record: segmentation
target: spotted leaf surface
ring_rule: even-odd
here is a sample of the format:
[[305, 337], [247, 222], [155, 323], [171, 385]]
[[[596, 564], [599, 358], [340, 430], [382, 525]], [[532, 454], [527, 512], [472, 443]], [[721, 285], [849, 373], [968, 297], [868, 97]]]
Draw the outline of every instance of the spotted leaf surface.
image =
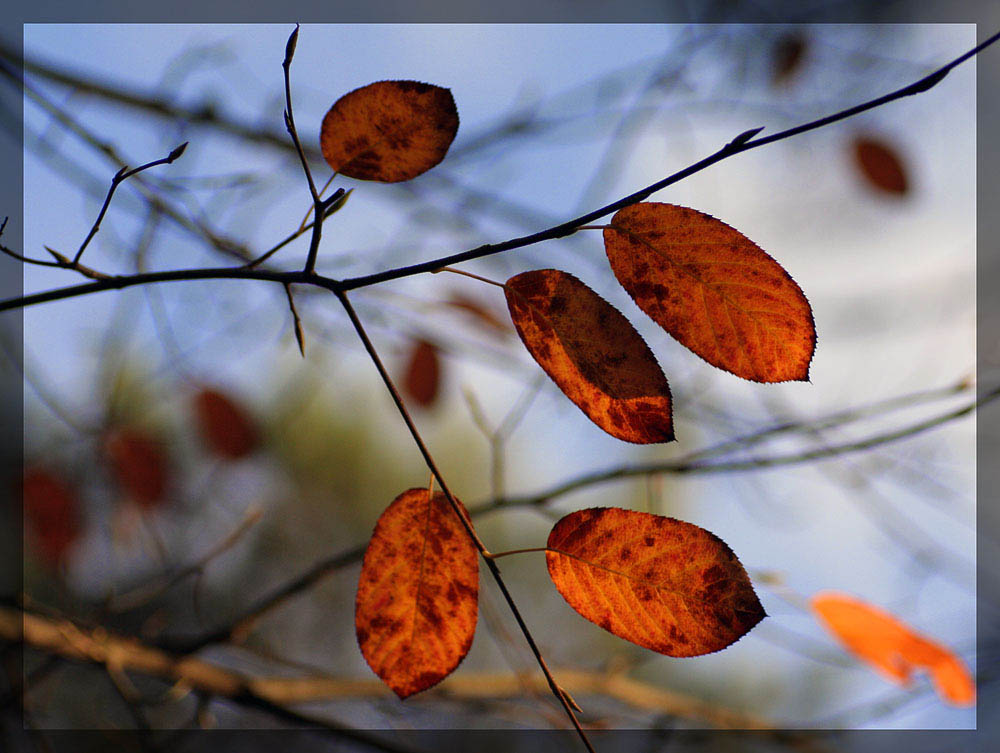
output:
[[621, 313], [574, 276], [558, 270], [546, 269], [522, 273], [509, 279], [504, 288], [511, 317], [518, 333], [530, 354], [570, 400], [576, 404], [599, 427], [616, 438], [635, 443], [667, 442], [673, 439], [671, 399], [668, 383], [649, 347]]
[[571, 513], [556, 523], [548, 538], [546, 557], [549, 573], [557, 589], [578, 613], [611, 633], [653, 651], [676, 657], [696, 656], [721, 650], [741, 638], [766, 615], [739, 560], [728, 546], [716, 536], [695, 525], [667, 517], [616, 508], [592, 508]]
[[468, 652], [474, 636], [478, 606], [478, 551], [442, 492], [430, 496], [427, 489], [410, 489], [396, 498], [380, 517], [364, 557], [356, 601], [355, 627], [359, 646], [369, 666], [402, 699], [434, 685], [451, 673]]
[[975, 701], [975, 686], [968, 668], [955, 653], [943, 645], [917, 632], [888, 612], [849, 595], [833, 592], [824, 592], [813, 596], [811, 606], [819, 621], [848, 651], [870, 665], [885, 678], [900, 685], [909, 685], [914, 671], [927, 670], [940, 697], [949, 704], [960, 706], [972, 705]]
[[767, 383], [807, 379], [816, 339], [811, 309], [800, 287], [774, 259], [735, 229], [709, 215], [689, 208], [659, 203], [639, 203], [616, 212], [604, 234], [605, 248], [614, 274], [642, 310], [681, 343], [711, 364], [748, 380]]
[[334, 171], [349, 177], [384, 182], [398, 182], [411, 179], [434, 167], [443, 159], [457, 132], [459, 121], [457, 110], [450, 90], [434, 85], [412, 81], [380, 81], [357, 89], [343, 96], [332, 106], [323, 119], [320, 139], [323, 156]]

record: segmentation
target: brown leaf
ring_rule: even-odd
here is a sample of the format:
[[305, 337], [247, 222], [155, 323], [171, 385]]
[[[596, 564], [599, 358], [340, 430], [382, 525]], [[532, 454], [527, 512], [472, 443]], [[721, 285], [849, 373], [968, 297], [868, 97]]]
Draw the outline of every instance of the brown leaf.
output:
[[478, 561], [476, 548], [442, 492], [431, 497], [427, 489], [411, 489], [399, 495], [381, 515], [365, 553], [357, 594], [355, 625], [359, 646], [369, 666], [402, 699], [434, 685], [453, 671], [468, 652], [474, 637], [478, 605]]
[[906, 170], [896, 149], [882, 140], [866, 136], [856, 136], [852, 144], [853, 153], [855, 162], [870, 186], [883, 193], [900, 196], [905, 195], [910, 188]]
[[659, 653], [679, 657], [695, 656], [721, 650], [739, 639], [766, 616], [741, 563], [729, 547], [716, 536], [697, 526], [668, 517], [616, 508], [592, 508], [571, 513], [556, 523], [548, 538], [546, 557], [550, 576], [563, 597], [583, 617], [622, 638]]
[[577, 405], [599, 427], [616, 438], [635, 443], [667, 442], [674, 439], [669, 386], [652, 352], [638, 333], [621, 313], [574, 276], [554, 268], [526, 272], [510, 278], [504, 287], [511, 318], [527, 350], [569, 399]]
[[38, 466], [25, 469], [22, 484], [23, 509], [25, 521], [42, 558], [49, 567], [57, 567], [79, 535], [81, 528], [79, 502], [77, 495], [65, 480], [54, 471]]
[[812, 597], [811, 606], [821, 624], [838, 639], [845, 648], [889, 680], [904, 686], [910, 684], [912, 672], [916, 669], [927, 669], [940, 697], [951, 705], [966, 706], [975, 702], [975, 685], [969, 672], [962, 660], [948, 648], [927, 637], [920, 634], [886, 611], [846, 594], [823, 592]]
[[115, 479], [122, 490], [136, 502], [145, 507], [154, 507], [163, 500], [167, 484], [167, 464], [165, 451], [160, 443], [140, 430], [132, 428], [122, 427], [111, 430], [104, 438], [104, 451]]
[[457, 110], [450, 90], [438, 86], [412, 81], [380, 81], [357, 89], [341, 97], [331, 108], [323, 119], [320, 139], [323, 156], [335, 172], [349, 177], [384, 182], [398, 182], [412, 179], [438, 164], [444, 157], [457, 132], [459, 121]]
[[194, 396], [193, 405], [198, 428], [203, 439], [210, 451], [223, 458], [236, 460], [245, 457], [253, 452], [259, 444], [259, 434], [255, 423], [246, 410], [220, 391], [206, 386]]
[[606, 252], [615, 276], [644, 312], [680, 342], [709, 363], [745, 379], [761, 382], [806, 381], [816, 339], [811, 309], [801, 289], [775, 260], [737, 230], [708, 215], [689, 208], [659, 203], [639, 203], [616, 212], [604, 234]]
[[435, 401], [438, 395], [441, 375], [441, 366], [437, 347], [426, 340], [420, 339], [414, 341], [408, 357], [404, 380], [404, 387], [407, 394], [419, 405], [423, 407], [430, 407]]

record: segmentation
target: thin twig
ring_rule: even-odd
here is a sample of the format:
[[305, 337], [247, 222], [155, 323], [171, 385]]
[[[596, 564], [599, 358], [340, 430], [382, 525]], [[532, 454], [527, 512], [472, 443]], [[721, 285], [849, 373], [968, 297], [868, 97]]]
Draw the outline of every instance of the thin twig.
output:
[[291, 289], [291, 285], [286, 283], [284, 286], [290, 310], [293, 317], [293, 327], [299, 350], [302, 357], [305, 358], [304, 339], [301, 321], [297, 311], [293, 295]]
[[390, 376], [348, 298], [346, 292], [336, 290], [336, 294], [391, 396], [425, 462], [439, 484], [449, 503], [484, 560], [538, 663], [553, 693], [559, 700], [583, 743], [590, 752], [594, 753], [593, 748], [566, 696], [561, 692], [517, 606], [503, 579], [498, 566], [489, 556], [488, 550], [478, 535], [471, 521], [450, 490], [423, 440]]
[[72, 260], [73, 265], [78, 265], [83, 254], [90, 242], [99, 230], [102, 221], [105, 216], [117, 187], [131, 177], [150, 168], [163, 164], [171, 164], [182, 155], [189, 142], [184, 142], [169, 153], [166, 157], [152, 161], [130, 170], [126, 166], [121, 168], [112, 178], [111, 185], [101, 209], [93, 225]]

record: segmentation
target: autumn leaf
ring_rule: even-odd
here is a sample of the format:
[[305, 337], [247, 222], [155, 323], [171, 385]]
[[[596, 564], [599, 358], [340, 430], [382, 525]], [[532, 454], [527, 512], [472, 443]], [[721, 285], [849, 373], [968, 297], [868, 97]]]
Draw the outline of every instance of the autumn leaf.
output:
[[323, 119], [320, 139], [323, 156], [334, 171], [347, 177], [384, 182], [398, 182], [411, 179], [434, 167], [443, 159], [457, 132], [459, 121], [457, 110], [450, 90], [434, 85], [412, 81], [380, 81], [357, 89], [343, 96], [332, 106]]
[[816, 339], [811, 307], [797, 284], [777, 262], [741, 233], [711, 216], [689, 208], [659, 203], [638, 203], [617, 212], [604, 232], [605, 249], [615, 276], [644, 312], [685, 346], [711, 364], [746, 379], [761, 382], [806, 381]]
[[22, 482], [22, 494], [24, 517], [40, 555], [47, 565], [54, 568], [62, 561], [80, 533], [81, 527], [78, 497], [66, 481], [54, 471], [38, 466], [25, 469]]
[[669, 386], [652, 352], [638, 333], [621, 313], [574, 276], [554, 268], [522, 273], [511, 278], [503, 285], [513, 323], [527, 350], [569, 399], [577, 405], [599, 427], [616, 438], [635, 443], [667, 442], [674, 438]]
[[139, 429], [120, 427], [107, 432], [104, 439], [104, 451], [114, 477], [121, 489], [138, 504], [145, 507], [153, 507], [163, 500], [167, 484], [167, 463], [165, 451], [160, 443]]
[[592, 508], [571, 513], [557, 522], [548, 538], [546, 556], [549, 573], [555, 585], [569, 604], [585, 618], [622, 638], [659, 653], [677, 657], [697, 656], [720, 650], [738, 640], [766, 616], [741, 563], [729, 547], [715, 535], [695, 525], [667, 517], [616, 508]]
[[478, 551], [443, 493], [429, 494], [428, 489], [411, 489], [399, 495], [381, 515], [365, 553], [357, 594], [355, 625], [359, 646], [369, 666], [402, 699], [433, 686], [453, 671], [469, 651], [474, 635], [478, 608]]
[[254, 421], [245, 409], [228, 396], [216, 389], [206, 387], [198, 391], [193, 400], [193, 407], [198, 428], [203, 440], [210, 451], [222, 458], [236, 460], [251, 454], [258, 446], [260, 437]]
[[430, 407], [436, 400], [439, 389], [441, 370], [441, 365], [437, 347], [426, 340], [418, 339], [413, 342], [408, 356], [403, 385], [408, 396], [421, 407]]
[[940, 698], [953, 705], [966, 706], [975, 702], [975, 685], [968, 670], [960, 658], [946, 647], [912, 629], [890, 613], [849, 595], [832, 592], [823, 592], [812, 597], [811, 606], [821, 624], [838, 639], [845, 649], [872, 666], [879, 674], [900, 685], [910, 685], [913, 670], [928, 670]]
[[909, 189], [909, 183], [903, 162], [896, 149], [882, 140], [867, 136], [856, 136], [852, 143], [852, 149], [855, 163], [869, 185], [882, 193], [899, 196], [905, 195]]

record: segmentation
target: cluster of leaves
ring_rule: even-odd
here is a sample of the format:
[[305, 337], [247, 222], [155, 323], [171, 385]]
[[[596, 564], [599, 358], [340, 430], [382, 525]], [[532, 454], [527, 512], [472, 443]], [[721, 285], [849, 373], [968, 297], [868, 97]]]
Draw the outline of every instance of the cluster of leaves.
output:
[[[778, 262], [733, 227], [694, 209], [646, 201], [621, 208], [602, 229], [606, 254], [615, 278], [652, 320], [707, 363], [744, 379], [760, 382], [806, 381], [817, 338], [811, 310], [802, 290]], [[691, 657], [721, 650], [741, 638], [766, 616], [743, 565], [724, 541], [696, 525], [671, 518], [616, 508], [593, 508], [569, 513], [553, 526], [544, 549], [550, 579], [569, 605], [585, 618], [627, 641], [668, 656]], [[472, 646], [478, 611], [478, 553], [463, 504], [431, 489], [414, 488], [401, 493], [380, 516], [365, 553], [357, 594], [355, 624], [360, 650], [373, 671], [403, 699], [432, 686], [453, 672]], [[565, 395], [598, 427], [620, 440], [644, 444], [674, 440], [670, 386], [653, 353], [627, 318], [579, 279], [555, 268], [515, 274], [502, 285], [512, 324], [529, 353]], [[336, 174], [393, 183], [413, 178], [441, 162], [456, 134], [459, 117], [449, 90], [413, 81], [381, 81], [350, 92], [332, 106], [322, 123], [321, 151]], [[824, 624], [852, 651], [903, 682], [911, 665], [929, 668], [947, 700], [971, 703], [971, 679], [962, 686], [964, 668], [953, 654], [893, 622], [882, 621], [872, 639], [870, 614], [847, 600], [819, 596], [812, 604]], [[417, 405], [430, 406], [438, 394], [441, 369], [437, 346], [423, 339], [414, 339], [405, 366], [403, 389]], [[858, 163], [875, 186], [890, 193], [905, 190], [891, 174], [891, 153], [870, 142], [858, 142]], [[485, 308], [467, 298], [448, 302], [501, 332], [508, 328]]]
[[[147, 512], [167, 505], [175, 475], [167, 445], [145, 427], [117, 421], [99, 432], [98, 452], [115, 489], [126, 504], [133, 504]], [[22, 481], [23, 507], [27, 525], [41, 560], [54, 570], [64, 561], [73, 545], [86, 530], [78, 491], [59, 469], [47, 464], [38, 463], [26, 468]], [[192, 422], [202, 444], [209, 455], [223, 461], [240, 460], [253, 454], [261, 444], [260, 432], [249, 412], [241, 403], [216, 387], [204, 386], [193, 392], [190, 405]]]

